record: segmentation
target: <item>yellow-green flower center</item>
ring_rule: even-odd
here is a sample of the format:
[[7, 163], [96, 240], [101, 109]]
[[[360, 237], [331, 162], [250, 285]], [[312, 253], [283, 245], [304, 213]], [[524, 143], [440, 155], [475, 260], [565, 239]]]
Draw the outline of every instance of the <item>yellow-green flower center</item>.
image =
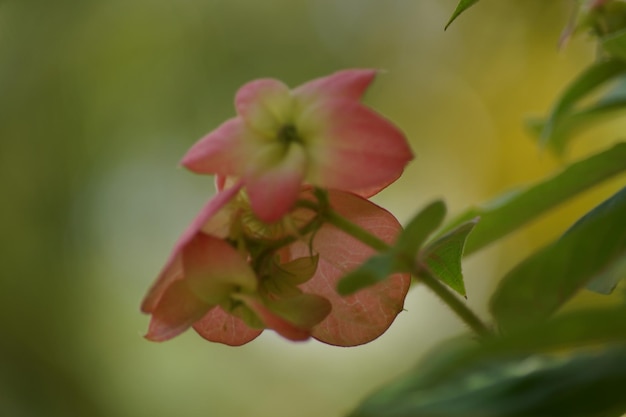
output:
[[237, 219], [232, 219], [232, 224], [238, 225], [237, 230], [231, 230], [231, 238], [237, 239], [241, 234], [247, 238], [269, 241], [280, 239], [288, 235], [298, 235], [298, 228], [310, 220], [311, 213], [304, 211], [293, 212], [285, 216], [278, 221], [271, 223], [264, 222], [257, 217], [251, 208], [248, 196], [242, 190], [231, 203], [231, 208], [233, 215]]
[[292, 124], [287, 124], [282, 126], [278, 133], [277, 138], [280, 143], [286, 147], [294, 143], [303, 144], [303, 141], [299, 134], [297, 128]]

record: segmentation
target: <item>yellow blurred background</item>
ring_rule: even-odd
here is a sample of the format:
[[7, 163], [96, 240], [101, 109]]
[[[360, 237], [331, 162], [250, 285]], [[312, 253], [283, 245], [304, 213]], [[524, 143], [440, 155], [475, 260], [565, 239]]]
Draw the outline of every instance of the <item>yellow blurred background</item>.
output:
[[[362, 67], [385, 69], [366, 96], [367, 103], [402, 127], [418, 156], [401, 179], [374, 199], [403, 221], [434, 198], [444, 198], [453, 214], [511, 187], [531, 182], [555, 170], [562, 163], [538, 149], [522, 125], [525, 117], [544, 113], [561, 88], [594, 57], [593, 45], [583, 37], [557, 52], [558, 37], [569, 16], [571, 2], [536, 0], [519, 1], [484, 0], [444, 32], [443, 27], [456, 4], [455, 0], [0, 0], [0, 194], [0, 415], [10, 417], [140, 417], [145, 416], [332, 417], [344, 415], [369, 392], [414, 365], [423, 352], [445, 338], [463, 331], [463, 326], [429, 293], [418, 287], [409, 294], [405, 310], [383, 337], [361, 348], [335, 348], [313, 341], [294, 345], [268, 332], [244, 347], [232, 348], [206, 342], [192, 332], [159, 345], [142, 339], [150, 317], [139, 314], [139, 302], [165, 260], [176, 238], [213, 190], [212, 178], [192, 175], [177, 166], [188, 146], [234, 113], [232, 100], [238, 87], [251, 79], [274, 76], [293, 86], [343, 68]], [[466, 274], [470, 305], [486, 316], [486, 301], [495, 279], [536, 246], [551, 240], [597, 201], [602, 189], [533, 224], [529, 229], [468, 260]], [[569, 160], [612, 141], [613, 130], [597, 129], [575, 145]]]

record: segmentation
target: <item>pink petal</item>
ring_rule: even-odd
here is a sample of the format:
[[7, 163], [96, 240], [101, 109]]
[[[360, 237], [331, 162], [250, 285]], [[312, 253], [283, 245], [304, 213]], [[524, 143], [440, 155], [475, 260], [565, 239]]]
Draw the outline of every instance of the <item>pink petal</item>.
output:
[[275, 165], [259, 171], [251, 171], [246, 178], [247, 191], [252, 209], [255, 214], [260, 220], [270, 223], [275, 222], [291, 210], [298, 198], [306, 167], [306, 156], [300, 145], [292, 144], [289, 148], [287, 154]]
[[[158, 301], [171, 283], [178, 279], [182, 278], [182, 265], [180, 256], [183, 249], [203, 227], [206, 227], [208, 222], [238, 193], [243, 184], [239, 182], [232, 187], [216, 194], [207, 202], [200, 212], [177, 241], [164, 267], [144, 299], [141, 306], [142, 313], [151, 313], [154, 309]], [[223, 225], [210, 223], [211, 230], [223, 229]], [[227, 221], [221, 217], [220, 221]]]
[[145, 337], [150, 340], [155, 341], [164, 341], [172, 338], [185, 331], [195, 322], [204, 316], [212, 306], [201, 301], [189, 288], [185, 280], [180, 280], [171, 284], [164, 293], [156, 306], [152, 312], [152, 316], [148, 332]]
[[306, 101], [312, 99], [340, 98], [359, 101], [364, 93], [377, 74], [377, 70], [365, 69], [352, 69], [348, 70], [343, 70], [327, 76], [310, 81], [294, 89], [294, 96]]
[[[319, 295], [329, 300], [332, 305], [332, 310], [328, 317], [313, 329], [312, 337], [329, 344], [343, 346], [354, 346], [370, 342], [386, 331], [402, 308], [410, 283], [410, 276], [406, 274], [395, 274], [385, 281], [362, 290], [348, 297], [342, 297], [336, 291], [336, 286], [339, 279], [374, 254], [374, 250], [332, 226], [326, 224], [317, 233], [313, 242], [314, 249], [320, 254], [318, 270], [313, 278], [299, 287], [306, 293]], [[333, 208], [343, 216], [387, 242], [391, 243], [402, 227], [390, 213], [374, 204], [356, 195], [331, 190], [330, 198]], [[292, 257], [296, 258], [309, 253], [308, 244], [301, 242], [292, 246]]]
[[227, 313], [219, 307], [211, 310], [201, 319], [193, 324], [193, 328], [198, 334], [207, 340], [233, 346], [239, 346], [249, 342], [261, 334], [263, 330], [253, 329], [247, 326], [244, 321], [239, 318]]
[[211, 236], [198, 233], [185, 247], [182, 253], [182, 259], [184, 274], [184, 278], [188, 283], [189, 288], [202, 300], [206, 303], [215, 305], [223, 302], [235, 291], [255, 291], [257, 286], [257, 279], [254, 272], [240, 253], [224, 240]]
[[311, 161], [308, 181], [319, 186], [353, 192], [366, 197], [372, 196], [397, 179], [402, 173], [406, 164], [414, 157], [403, 133], [391, 123], [376, 113], [356, 102], [344, 100], [334, 100], [314, 109], [304, 117], [301, 123], [313, 131], [314, 126], [323, 126], [323, 130], [318, 130], [315, 138], [310, 140], [309, 150]]
[[226, 187], [227, 181], [228, 181], [228, 177], [224, 175], [217, 174], [215, 177], [215, 182], [214, 180], [216, 190], [219, 192], [223, 191]]
[[289, 89], [286, 85], [279, 81], [274, 79], [260, 79], [248, 83], [241, 87], [238, 91], [235, 98], [235, 105], [237, 112], [245, 121], [249, 128], [262, 135], [266, 136], [273, 137], [284, 124], [289, 121], [293, 106], [293, 100]]
[[247, 138], [253, 134], [246, 127], [242, 119], [237, 117], [227, 121], [195, 143], [188, 151], [182, 159], [181, 164], [193, 172], [203, 174], [239, 175], [241, 170], [245, 163], [246, 153], [246, 149], [245, 144], [251, 141]]
[[237, 298], [241, 301], [257, 315], [265, 325], [267, 328], [271, 328], [282, 336], [290, 340], [297, 341], [307, 340], [310, 336], [310, 332], [306, 329], [300, 328], [279, 316], [273, 312], [260, 301], [256, 298], [248, 295], [238, 294]]

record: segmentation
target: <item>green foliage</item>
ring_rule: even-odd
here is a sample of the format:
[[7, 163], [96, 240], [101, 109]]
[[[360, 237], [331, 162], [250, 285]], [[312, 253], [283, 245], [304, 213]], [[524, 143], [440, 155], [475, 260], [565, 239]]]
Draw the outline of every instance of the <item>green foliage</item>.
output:
[[589, 67], [571, 83], [567, 87], [561, 96], [556, 102], [545, 122], [538, 123], [542, 126], [540, 137], [541, 145], [549, 146], [557, 153], [563, 153], [568, 141], [577, 125], [588, 123], [590, 118], [595, 118], [617, 107], [623, 107], [623, 93], [618, 95], [622, 100], [616, 103], [609, 98], [610, 105], [601, 100], [584, 109], [579, 109], [579, 104], [599, 87], [611, 81], [619, 80], [626, 72], [626, 63], [620, 59], [609, 59], [599, 61]]
[[349, 295], [359, 290], [378, 283], [386, 279], [395, 272], [405, 272], [403, 266], [399, 264], [395, 253], [390, 251], [373, 256], [355, 270], [345, 275], [337, 284], [337, 290], [340, 295]]
[[477, 217], [481, 219], [468, 239], [465, 249], [466, 255], [474, 252], [517, 229], [536, 217], [572, 197], [621, 172], [626, 171], [626, 144], [620, 143], [609, 149], [572, 164], [554, 176], [531, 186], [508, 193], [480, 207], [472, 207], [454, 219], [444, 230], [448, 230], [472, 219]]
[[398, 238], [395, 246], [395, 250], [399, 251], [409, 256], [414, 256], [430, 235], [440, 226], [444, 219], [446, 214], [446, 206], [442, 201], [438, 200], [428, 205], [415, 216], [405, 227], [403, 231]]
[[[589, 28], [594, 34], [600, 38], [610, 35], [622, 29], [626, 28], [626, 4], [621, 0], [596, 0], [592, 1], [580, 2], [583, 9], [580, 21], [578, 25], [579, 29], [584, 29]], [[591, 3], [589, 6], [583, 3]]]
[[446, 284], [462, 296], [466, 295], [461, 262], [466, 242], [471, 232], [478, 222], [478, 217], [460, 225], [432, 242], [422, 249], [419, 255], [420, 261], [427, 267], [431, 274]]
[[622, 60], [626, 60], [626, 30], [622, 30], [603, 37], [600, 42], [603, 49], [610, 55], [614, 57]]
[[416, 378], [409, 377], [390, 386], [368, 399], [351, 417], [445, 417], [490, 416], [525, 417], [542, 416], [561, 417], [620, 415], [626, 408], [626, 398], [622, 395], [615, 395], [614, 387], [626, 384], [626, 348], [622, 346], [614, 349], [565, 354], [543, 355], [538, 354], [513, 357], [505, 356], [492, 357], [489, 361], [473, 363], [456, 372], [454, 376], [436, 384]]
[[374, 394], [359, 406], [351, 417], [508, 416], [582, 416], [621, 415], [626, 409], [626, 399], [615, 390], [626, 382], [626, 323], [623, 319], [626, 312], [626, 305], [610, 309], [581, 311], [562, 316], [554, 320], [539, 322], [531, 329], [523, 329], [498, 337], [485, 338], [479, 344], [469, 338], [457, 339], [437, 347], [423, 360], [422, 364]]
[[[541, 144], [549, 147], [558, 154], [562, 154], [569, 142], [575, 134], [607, 117], [615, 115], [617, 110], [623, 110], [626, 104], [626, 4], [620, 1], [609, 0], [607, 1], [580, 2], [577, 21], [566, 30], [565, 40], [573, 33], [588, 30], [597, 37], [600, 53], [599, 59], [582, 72], [579, 76], [566, 87], [562, 95], [555, 103], [546, 120], [531, 120], [528, 125], [540, 139]], [[592, 97], [599, 88], [611, 83], [615, 85], [597, 98]]]
[[[555, 124], [548, 140], [552, 147], [559, 152], [563, 152], [565, 146], [575, 135], [580, 133], [586, 129], [601, 121], [620, 114], [619, 111], [624, 109], [626, 105], [626, 77], [622, 75], [614, 79], [615, 85], [602, 95], [594, 102], [582, 108], [571, 110], [568, 115]], [[545, 120], [533, 119], [527, 123], [529, 128], [536, 136], [540, 136], [546, 125]]]
[[414, 270], [413, 266], [417, 258], [417, 253], [428, 236], [434, 232], [444, 219], [446, 211], [445, 204], [441, 201], [437, 201], [427, 206], [416, 215], [406, 226], [393, 247], [372, 257], [358, 268], [345, 276], [339, 282], [337, 288], [338, 292], [343, 295], [350, 294], [358, 290], [385, 280], [392, 274], [398, 272], [410, 272]]
[[[369, 397], [352, 413], [352, 417], [428, 417], [477, 416], [486, 417], [580, 416], [617, 417], [626, 413], [626, 398], [621, 393], [626, 377], [626, 302], [618, 306], [575, 311], [554, 316], [564, 303], [585, 288], [609, 295], [626, 275], [626, 187], [584, 216], [556, 241], [533, 254], [508, 273], [501, 281], [490, 302], [491, 311], [495, 320], [495, 333], [454, 339], [437, 347], [415, 368]], [[419, 250], [420, 265], [460, 294], [465, 295], [461, 264], [462, 256], [476, 251], [516, 230], [538, 216], [571, 198], [626, 170], [626, 143], [618, 143], [611, 148], [571, 164], [552, 177], [501, 196], [486, 205], [471, 208], [450, 222], [427, 244]], [[545, 119], [533, 121], [531, 126], [540, 139], [540, 144], [562, 155], [576, 134], [610, 116], [614, 116], [626, 106], [626, 3], [614, 0], [578, 2], [582, 13], [574, 30], [589, 29], [598, 39], [602, 56], [566, 87]], [[478, 1], [460, 1], [447, 26]], [[420, 236], [415, 241], [412, 250], [423, 244]]]
[[444, 283], [462, 296], [466, 294], [462, 272], [461, 261], [466, 240], [479, 219], [475, 219], [461, 224], [424, 246], [427, 239], [443, 222], [446, 212], [445, 204], [441, 201], [435, 201], [424, 208], [408, 223], [392, 247], [373, 256], [358, 268], [343, 277], [339, 282], [337, 288], [338, 292], [343, 295], [351, 294], [365, 287], [373, 285], [386, 279], [394, 273], [412, 273], [419, 278], [420, 272], [426, 272]]
[[498, 324], [504, 329], [508, 329], [534, 325], [552, 314], [564, 303], [596, 277], [614, 270], [613, 280], [620, 278], [623, 271], [623, 259], [626, 255], [626, 187], [624, 189], [594, 209], [578, 221], [558, 240], [530, 257], [515, 268], [503, 278], [491, 301], [491, 310]]
[[610, 264], [606, 271], [600, 273], [593, 278], [587, 285], [587, 289], [599, 293], [610, 295], [622, 279], [626, 278], [626, 253]]
[[447, 23], [445, 27], [446, 30], [452, 23], [459, 16], [470, 7], [476, 4], [479, 0], [460, 0], [456, 8], [451, 17]]

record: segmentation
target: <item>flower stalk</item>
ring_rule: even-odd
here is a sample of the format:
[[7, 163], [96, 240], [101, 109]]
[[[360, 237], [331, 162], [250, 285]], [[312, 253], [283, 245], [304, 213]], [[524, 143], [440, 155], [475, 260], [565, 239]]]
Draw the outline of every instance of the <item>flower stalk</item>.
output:
[[[416, 263], [405, 263], [411, 267], [409, 272], [425, 285], [433, 292], [469, 327], [479, 336], [488, 336], [491, 332], [489, 329], [475, 313], [461, 300], [455, 295], [431, 273], [427, 266]], [[379, 252], [385, 252], [391, 250], [391, 246], [357, 225], [351, 222], [332, 210], [328, 210], [324, 215], [325, 220], [351, 236]]]

